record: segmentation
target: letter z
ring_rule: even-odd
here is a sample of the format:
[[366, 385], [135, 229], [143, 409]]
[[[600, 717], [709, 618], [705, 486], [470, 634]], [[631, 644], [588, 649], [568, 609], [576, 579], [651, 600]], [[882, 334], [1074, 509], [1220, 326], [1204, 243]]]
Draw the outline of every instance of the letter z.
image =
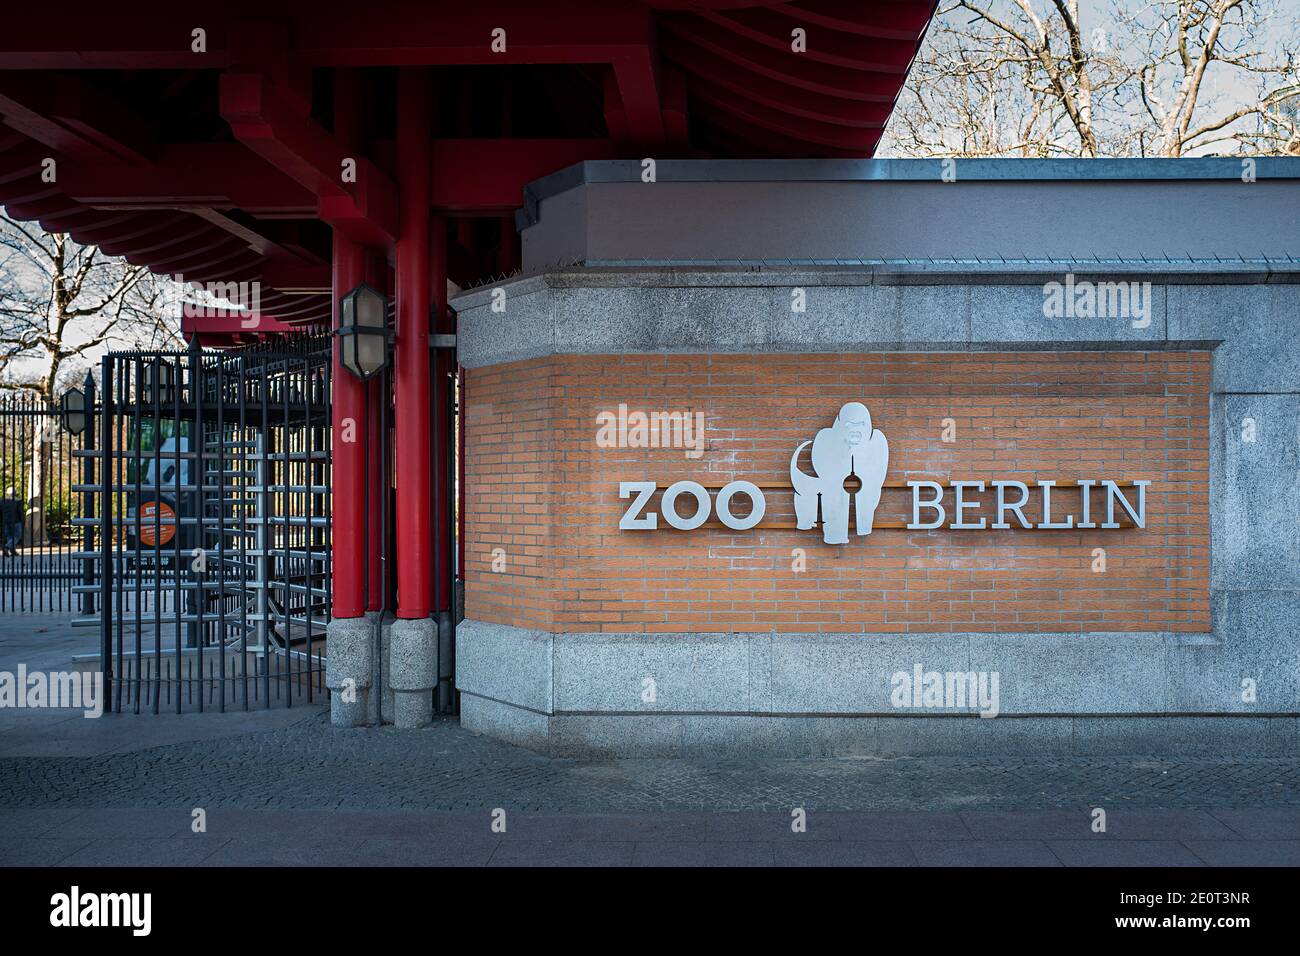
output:
[[628, 482], [620, 482], [619, 491], [620, 498], [626, 498], [635, 491], [638, 495], [632, 502], [618, 524], [621, 530], [653, 530], [657, 528], [658, 513], [652, 512], [641, 515], [657, 486], [653, 481], [632, 481]]

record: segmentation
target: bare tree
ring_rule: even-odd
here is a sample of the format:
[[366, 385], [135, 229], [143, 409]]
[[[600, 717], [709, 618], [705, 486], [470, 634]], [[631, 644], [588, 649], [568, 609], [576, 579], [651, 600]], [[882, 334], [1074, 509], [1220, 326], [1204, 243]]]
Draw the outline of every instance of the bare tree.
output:
[[64, 233], [44, 233], [39, 227], [0, 215], [0, 389], [32, 393], [52, 405], [60, 385], [71, 376], [84, 372], [87, 362], [108, 347], [135, 348], [166, 348], [181, 343], [175, 319], [165, 314], [163, 286], [147, 269], [104, 254], [95, 246], [80, 246]]
[[1180, 156], [1192, 153], [1286, 154], [1298, 151], [1295, 103], [1300, 94], [1296, 54], [1300, 28], [1280, 0], [1114, 0], [1081, 16], [1078, 0], [949, 0], [937, 14], [890, 124], [883, 153], [910, 155], [1113, 156]]
[[1038, 20], [1042, 35], [1021, 33], [991, 12], [975, 13], [959, 0], [941, 12], [909, 74], [908, 84], [890, 122], [885, 153], [891, 148], [906, 155], [1007, 156], [1056, 156], [1095, 155], [1097, 145], [1090, 125], [1094, 81], [1083, 63], [1063, 64], [1054, 53], [1055, 32], [1047, 28], [1053, 21]]
[[[181, 344], [176, 319], [166, 314], [164, 285], [145, 268], [102, 253], [97, 247], [79, 245], [63, 233], [46, 234], [33, 224], [18, 222], [0, 213], [0, 392], [36, 398], [38, 407], [53, 408], [63, 386], [86, 371], [88, 364], [109, 348], [170, 348]], [[25, 480], [32, 538], [43, 538], [43, 520], [39, 504], [49, 471], [53, 437], [50, 418], [37, 416], [24, 442], [30, 449], [30, 460], [18, 463], [17, 473]]]

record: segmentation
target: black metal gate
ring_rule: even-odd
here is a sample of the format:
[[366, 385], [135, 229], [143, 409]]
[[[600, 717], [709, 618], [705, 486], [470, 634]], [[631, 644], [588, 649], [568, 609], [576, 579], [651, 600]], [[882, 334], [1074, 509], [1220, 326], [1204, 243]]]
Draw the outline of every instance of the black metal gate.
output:
[[77, 489], [99, 500], [77, 523], [84, 531], [81, 623], [99, 627], [108, 709], [157, 712], [270, 706], [324, 698], [324, 636], [330, 608], [330, 352], [328, 336], [306, 336], [246, 350], [116, 353], [103, 358], [97, 420], [84, 450], [85, 474]]
[[[20, 393], [0, 398], [0, 612], [56, 612], [72, 608], [72, 587], [81, 578], [80, 543], [74, 524], [83, 514], [81, 497], [73, 491], [78, 477], [74, 454], [81, 444], [81, 435], [69, 430], [61, 412], [34, 395]], [[84, 413], [72, 423], [83, 432], [87, 421]]]

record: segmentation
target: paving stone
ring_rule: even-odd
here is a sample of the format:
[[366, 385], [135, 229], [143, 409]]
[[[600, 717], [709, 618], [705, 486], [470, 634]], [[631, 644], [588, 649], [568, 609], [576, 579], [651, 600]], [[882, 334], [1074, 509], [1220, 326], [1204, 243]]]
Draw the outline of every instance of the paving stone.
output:
[[221, 839], [215, 839], [207, 843], [175, 837], [158, 839], [133, 837], [127, 838], [96, 838], [59, 862], [59, 866], [106, 866], [111, 867], [192, 866], [201, 864], [226, 842]]
[[83, 839], [36, 837], [16, 837], [6, 833], [3, 841], [0, 845], [0, 866], [52, 866], [60, 864], [74, 853], [87, 845], [90, 841]]
[[89, 809], [80, 811], [62, 826], [60, 835], [72, 837], [83, 836], [87, 838], [146, 838], [159, 839], [179, 836], [191, 832], [192, 818], [190, 809], [153, 807], [140, 809], [123, 808]]
[[917, 865], [917, 861], [907, 843], [884, 841], [804, 841], [780, 841], [772, 844], [776, 866], [895, 867], [908, 867]]
[[489, 866], [625, 866], [631, 864], [634, 844], [629, 842], [591, 842], [587, 843], [540, 841], [515, 841], [505, 840], [499, 845], [489, 861]]
[[1052, 840], [1046, 844], [1065, 866], [1140, 866], [1145, 867], [1200, 866], [1204, 865], [1201, 859], [1185, 846], [1176, 841], [1114, 840], [1100, 838], [1091, 840]]
[[1125, 807], [1116, 807], [1108, 810], [1106, 818], [1106, 832], [1098, 835], [1113, 839], [1171, 840], [1186, 841], [1196, 839], [1204, 840], [1239, 839], [1239, 836], [1209, 813], [1199, 810], [1148, 810]]
[[[509, 840], [575, 841], [582, 842], [628, 842], [645, 843], [658, 841], [679, 842], [701, 842], [707, 838], [710, 817], [706, 814], [652, 813], [640, 814], [521, 814], [507, 815]], [[485, 814], [481, 818], [483, 831], [487, 833], [489, 817]]]
[[309, 841], [296, 839], [242, 838], [226, 840], [201, 862], [203, 866], [282, 866], [349, 867], [362, 865], [358, 851], [362, 841], [353, 839], [338, 841]]
[[663, 866], [680, 867], [739, 867], [772, 866], [776, 862], [771, 843], [749, 842], [704, 843], [671, 841], [656, 841], [635, 844], [632, 862], [635, 866], [659, 867]]
[[1274, 808], [1214, 810], [1211, 814], [1238, 835], [1248, 840], [1295, 839], [1300, 836], [1300, 807], [1272, 807]]
[[73, 808], [58, 808], [54, 809], [35, 808], [31, 809], [0, 809], [0, 832], [7, 839], [47, 836], [57, 837], [65, 835], [60, 831], [72, 820], [85, 812], [81, 809]]
[[[1024, 831], [1024, 820], [1008, 821], [1002, 832], [1008, 838], [1074, 837], [1079, 813], [1086, 828], [1091, 807], [1105, 807], [1112, 816], [1133, 809], [1300, 809], [1300, 760], [1290, 757], [1237, 759], [1082, 756], [809, 758], [793, 759], [551, 759], [470, 733], [446, 718], [418, 731], [339, 730], [329, 727], [327, 714], [267, 730], [87, 756], [0, 757], [0, 809], [81, 807], [176, 808], [206, 807], [212, 820], [223, 810], [367, 811], [396, 810], [487, 812], [499, 806], [511, 813], [769, 812], [788, 832], [790, 808], [800, 806], [811, 814], [836, 811], [1070, 811], [1063, 816], [1027, 821], [1046, 830]], [[344, 825], [323, 815], [318, 825]], [[147, 723], [158, 718], [144, 715], [128, 719]]]
[[[324, 712], [280, 718], [202, 716], [159, 730], [153, 715], [115, 717], [115, 742], [96, 721], [68, 720], [41, 724], [49, 745], [0, 750], [0, 865], [160, 864], [324, 866], [679, 865], [1200, 865], [1294, 865], [1300, 825], [1300, 761], [1295, 758], [1062, 756], [1058, 755], [828, 758], [553, 759], [469, 732], [448, 718], [421, 730], [332, 729]], [[207, 810], [207, 833], [194, 834], [190, 827], [194, 807]], [[1090, 832], [1094, 807], [1107, 809], [1107, 833]], [[493, 809], [507, 811], [507, 834], [490, 832]], [[795, 806], [807, 811], [807, 832], [790, 829]]]
[[1190, 841], [1186, 844], [1190, 850], [1208, 865], [1233, 867], [1240, 866], [1300, 867], [1300, 839], [1259, 841]]
[[1060, 867], [1062, 863], [1043, 842], [1030, 840], [981, 841], [971, 840], [958, 841], [933, 840], [911, 842], [910, 848], [921, 866], [967, 866], [974, 867], [1037, 866]]
[[1091, 815], [1088, 809], [1050, 810], [995, 811], [987, 810], [961, 813], [961, 817], [975, 839], [980, 840], [1049, 839], [1053, 838], [1073, 839], [1091, 835]]
[[939, 811], [877, 811], [863, 812], [819, 813], [809, 817], [808, 833], [826, 834], [831, 838], [849, 841], [876, 840], [898, 841], [963, 840], [973, 839], [971, 833], [958, 813]]
[[434, 841], [387, 838], [368, 838], [355, 849], [356, 866], [425, 866], [432, 867], [455, 866], [486, 866], [501, 843], [502, 837], [474, 836], [448, 837]]

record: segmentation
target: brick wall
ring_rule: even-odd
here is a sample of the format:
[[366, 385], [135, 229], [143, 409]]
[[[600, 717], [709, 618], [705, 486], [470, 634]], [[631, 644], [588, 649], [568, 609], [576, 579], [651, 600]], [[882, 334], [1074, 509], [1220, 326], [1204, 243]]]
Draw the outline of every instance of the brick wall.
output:
[[[1211, 356], [1203, 352], [1014, 353], [708, 356], [704, 355], [561, 356], [472, 370], [467, 375], [466, 490], [466, 615], [474, 619], [556, 631], [710, 631], [939, 632], [952, 631], [1209, 630], [1208, 399]], [[901, 483], [916, 478], [992, 480], [1148, 479], [1146, 529], [1091, 530], [909, 531], [898, 527], [910, 517], [910, 492]], [[890, 467], [874, 533], [839, 547], [822, 544], [820, 531], [795, 531], [787, 467], [793, 450], [830, 423], [846, 401], [863, 401], [890, 442]], [[735, 533], [713, 519], [697, 531], [620, 532], [619, 480], [697, 480], [714, 489], [733, 478], [754, 481], [766, 492], [768, 515], [755, 529]], [[702, 411], [706, 422], [704, 455], [690, 460], [682, 449], [598, 448], [597, 415], [623, 404], [640, 411]], [[1077, 513], [1078, 493], [1058, 488], [1053, 511]], [[1105, 571], [1098, 571], [1097, 548], [1104, 549]], [[1094, 492], [1093, 515], [1102, 507], [1102, 494]], [[942, 441], [946, 418], [955, 441]]]

